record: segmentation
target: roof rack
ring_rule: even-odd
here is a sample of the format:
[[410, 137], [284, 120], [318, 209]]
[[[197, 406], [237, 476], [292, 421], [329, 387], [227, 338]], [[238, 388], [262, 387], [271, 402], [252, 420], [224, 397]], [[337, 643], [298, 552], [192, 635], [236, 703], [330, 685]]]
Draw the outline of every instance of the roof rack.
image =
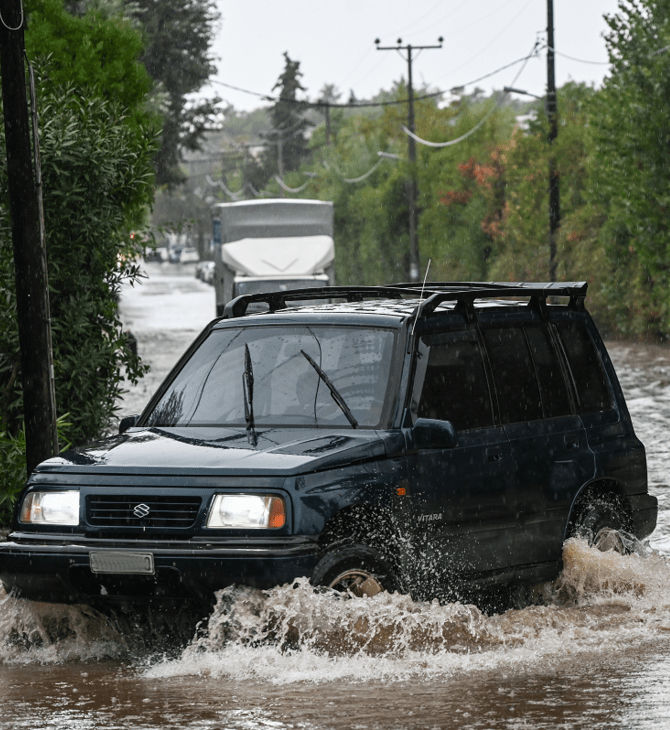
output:
[[[417, 313], [417, 318], [430, 316], [441, 303], [448, 301], [456, 301], [462, 303], [467, 313], [471, 311], [475, 299], [510, 297], [530, 297], [531, 305], [543, 307], [548, 297], [569, 297], [569, 307], [575, 309], [583, 309], [584, 300], [588, 286], [586, 281], [581, 282], [555, 282], [539, 283], [521, 282], [515, 283], [493, 282], [465, 282], [427, 283], [423, 289], [423, 297]], [[421, 287], [415, 283], [414, 291], [420, 291]], [[399, 289], [406, 291], [406, 285], [400, 284]]]
[[286, 302], [325, 299], [344, 299], [349, 302], [361, 302], [367, 299], [380, 299], [422, 298], [417, 313], [417, 318], [430, 316], [441, 303], [448, 301], [462, 302], [466, 309], [470, 309], [475, 299], [515, 296], [530, 297], [536, 304], [545, 303], [547, 298], [553, 296], [570, 297], [569, 306], [577, 309], [582, 308], [588, 285], [586, 282], [518, 283], [488, 282], [428, 282], [424, 287], [416, 282], [395, 284], [384, 286], [339, 286], [301, 289], [240, 296], [232, 300], [225, 306], [223, 319], [244, 316], [250, 303], [266, 303], [271, 313], [286, 308]]
[[286, 301], [295, 301], [325, 299], [345, 299], [349, 302], [361, 302], [367, 299], [378, 299], [382, 298], [395, 299], [402, 299], [404, 295], [417, 299], [417, 289], [393, 286], [389, 287], [383, 286], [336, 286], [308, 288], [248, 295], [241, 295], [230, 301], [224, 308], [223, 318], [233, 318], [245, 315], [249, 304], [256, 303], [266, 303], [271, 313], [286, 308]]

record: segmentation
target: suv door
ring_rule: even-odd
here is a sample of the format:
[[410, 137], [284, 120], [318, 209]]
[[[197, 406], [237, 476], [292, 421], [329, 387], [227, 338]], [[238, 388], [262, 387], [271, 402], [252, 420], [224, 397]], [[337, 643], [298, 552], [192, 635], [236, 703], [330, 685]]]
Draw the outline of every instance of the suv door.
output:
[[457, 444], [450, 448], [433, 448], [417, 449], [407, 457], [412, 500], [413, 544], [423, 551], [419, 566], [440, 573], [444, 581], [457, 574], [501, 571], [513, 563], [513, 532], [515, 525], [511, 449], [503, 428], [495, 423], [489, 380], [477, 332], [471, 329], [422, 335], [418, 344], [416, 371], [412, 394], [411, 412], [414, 420], [418, 418], [436, 419], [451, 422], [457, 433]]
[[548, 328], [542, 323], [508, 323], [504, 325], [482, 325], [481, 330], [493, 374], [502, 424], [511, 445], [514, 468], [516, 515], [519, 525], [514, 546], [518, 566], [555, 562], [561, 559], [562, 544], [570, 507], [578, 489], [594, 475], [594, 460], [581, 419], [575, 414], [570, 390], [567, 385], [565, 374]]
[[595, 329], [590, 327], [586, 316], [581, 320], [564, 318], [555, 320], [554, 325], [568, 364], [568, 370], [576, 395], [577, 410], [584, 425], [589, 445], [594, 454], [596, 477], [612, 480], [628, 494], [647, 494], [647, 478], [645, 452], [644, 447], [635, 434], [627, 408], [615, 373], [604, 346]]

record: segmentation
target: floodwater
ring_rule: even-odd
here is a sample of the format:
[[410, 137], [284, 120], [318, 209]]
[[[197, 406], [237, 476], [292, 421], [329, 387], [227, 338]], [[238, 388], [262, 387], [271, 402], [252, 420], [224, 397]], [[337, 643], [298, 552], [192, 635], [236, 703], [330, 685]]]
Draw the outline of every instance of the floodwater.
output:
[[[489, 617], [471, 605], [412, 602], [407, 596], [381, 594], [370, 599], [341, 600], [313, 592], [305, 581], [263, 592], [240, 588], [223, 591], [213, 612], [186, 648], [178, 647], [167, 631], [161, 644], [150, 653], [137, 649], [137, 636], [122, 635], [91, 609], [34, 604], [0, 594], [0, 728], [95, 730], [99, 728], [257, 730], [319, 729], [520, 728], [667, 728], [670, 724], [670, 501], [665, 483], [670, 473], [670, 350], [663, 347], [613, 343], [609, 344], [639, 434], [648, 448], [650, 487], [661, 503], [659, 526], [649, 543], [628, 556], [596, 552], [577, 540], [566, 543], [563, 572], [555, 583], [544, 586], [539, 604]], [[122, 318], [137, 336], [141, 354], [155, 366], [152, 374], [128, 394], [122, 414], [138, 412], [167, 368], [213, 314], [213, 289], [193, 279], [193, 267], [149, 265], [150, 281], [121, 297]]]

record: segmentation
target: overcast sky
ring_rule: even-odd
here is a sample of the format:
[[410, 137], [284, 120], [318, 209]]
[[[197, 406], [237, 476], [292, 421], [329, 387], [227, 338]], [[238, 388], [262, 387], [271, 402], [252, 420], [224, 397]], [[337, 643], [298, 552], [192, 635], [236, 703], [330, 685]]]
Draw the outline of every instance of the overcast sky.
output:
[[[382, 45], [395, 45], [398, 38], [414, 46], [437, 44], [438, 36], [445, 38], [441, 50], [425, 50], [416, 57], [413, 74], [416, 86], [424, 82], [434, 88], [446, 90], [463, 85], [471, 92], [477, 79], [529, 54], [537, 38], [546, 43], [547, 0], [217, 0], [223, 20], [212, 51], [218, 60], [218, 81], [262, 94], [269, 94], [284, 66], [283, 52], [287, 50], [291, 58], [299, 61], [307, 94], [314, 101], [325, 83], [336, 84], [346, 102], [352, 89], [357, 98], [368, 98], [407, 74], [407, 63], [397, 51], [376, 51], [374, 40], [379, 37]], [[603, 33], [608, 30], [602, 14], [616, 12], [617, 0], [554, 0], [554, 13], [557, 86], [571, 80], [600, 84], [608, 69]], [[506, 69], [475, 84], [487, 91], [511, 85], [541, 96], [546, 88], [546, 50], [537, 57]], [[264, 104], [262, 99], [214, 83], [213, 89], [238, 109], [250, 110]]]

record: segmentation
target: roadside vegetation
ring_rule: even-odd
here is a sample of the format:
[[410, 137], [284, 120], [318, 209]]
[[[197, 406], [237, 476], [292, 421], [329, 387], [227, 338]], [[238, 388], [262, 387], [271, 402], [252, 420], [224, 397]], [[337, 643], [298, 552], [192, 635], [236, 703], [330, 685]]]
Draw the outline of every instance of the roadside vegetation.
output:
[[[215, 18], [212, 0], [184, 0], [172, 3], [133, 2], [130, 9], [123, 0], [72, 2], [61, 0], [24, 0], [26, 54], [36, 73], [36, 93], [40, 122], [40, 148], [60, 445], [86, 443], [106, 433], [112, 423], [125, 380], [135, 382], [147, 371], [134, 350], [117, 314], [120, 286], [134, 283], [141, 275], [137, 259], [142, 252], [158, 179], [167, 186], [181, 179], [181, 170], [174, 170], [181, 146], [193, 146], [215, 112], [212, 104], [189, 106], [184, 98], [206, 80], [212, 66], [203, 67], [199, 76], [183, 82], [151, 76], [160, 47], [167, 45], [157, 14], [169, 7], [175, 18], [168, 45], [173, 54], [179, 52], [178, 41], [188, 45], [194, 64], [205, 57]], [[0, 474], [0, 523], [7, 522], [15, 494], [25, 481], [25, 438], [12, 243], [7, 198], [7, 171], [3, 125], [0, 131]]]

